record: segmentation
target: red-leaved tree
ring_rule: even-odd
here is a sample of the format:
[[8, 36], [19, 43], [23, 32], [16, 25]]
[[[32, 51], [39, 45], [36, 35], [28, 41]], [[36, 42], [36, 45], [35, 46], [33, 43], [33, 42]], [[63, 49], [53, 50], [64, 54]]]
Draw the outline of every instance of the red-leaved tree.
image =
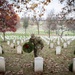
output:
[[5, 42], [5, 32], [7, 31], [11, 31], [15, 32], [17, 28], [17, 23], [18, 23], [20, 19], [18, 15], [14, 12], [12, 4], [9, 4], [8, 1], [4, 0], [0, 0], [0, 32], [3, 32], [4, 40]]

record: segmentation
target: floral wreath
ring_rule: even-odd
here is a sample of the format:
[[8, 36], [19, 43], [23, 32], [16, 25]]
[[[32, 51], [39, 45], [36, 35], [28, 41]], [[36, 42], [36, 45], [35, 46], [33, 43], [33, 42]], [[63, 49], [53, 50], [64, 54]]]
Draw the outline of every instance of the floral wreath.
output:
[[31, 42], [28, 42], [24, 43], [23, 47], [23, 51], [27, 53], [31, 53], [33, 51], [34, 47], [34, 46]]

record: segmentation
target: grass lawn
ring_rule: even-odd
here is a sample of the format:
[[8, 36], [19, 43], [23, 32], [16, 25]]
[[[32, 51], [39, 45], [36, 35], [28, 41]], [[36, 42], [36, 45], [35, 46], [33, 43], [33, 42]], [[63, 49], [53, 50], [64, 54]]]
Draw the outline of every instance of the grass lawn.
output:
[[[49, 48], [49, 47], [44, 41], [44, 45], [45, 45], [43, 49], [40, 53], [40, 57], [41, 55], [44, 59], [44, 68], [43, 75], [75, 75], [75, 73], [69, 71], [68, 66], [72, 63], [72, 59], [75, 57], [74, 53], [75, 47], [74, 48], [75, 44], [75, 41], [73, 41], [68, 47], [64, 49], [63, 47], [62, 49], [62, 53], [60, 55], [56, 55], [55, 52], [55, 47], [53, 49]], [[33, 63], [34, 59], [33, 52], [29, 53], [22, 52], [24, 53], [22, 54], [17, 54], [16, 51], [16, 47], [15, 49], [13, 48], [12, 48], [5, 43], [7, 42], [2, 42], [3, 50], [4, 50], [4, 54], [0, 54], [0, 56], [1, 56], [5, 57], [6, 65], [6, 71], [5, 75], [36, 75], [33, 70]], [[56, 47], [56, 43], [54, 43], [54, 47], [55, 45]], [[16, 43], [15, 46], [17, 47]], [[22, 44], [21, 44], [22, 46], [24, 45]], [[38, 73], [37, 75], [39, 75]]]

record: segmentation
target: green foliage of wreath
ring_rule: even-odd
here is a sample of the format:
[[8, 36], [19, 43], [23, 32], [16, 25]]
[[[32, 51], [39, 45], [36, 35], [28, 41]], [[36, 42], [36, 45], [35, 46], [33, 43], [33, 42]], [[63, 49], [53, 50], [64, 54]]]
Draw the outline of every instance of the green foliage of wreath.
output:
[[23, 51], [27, 53], [31, 53], [34, 49], [34, 45], [30, 42], [25, 42], [27, 43], [24, 43], [23, 47]]

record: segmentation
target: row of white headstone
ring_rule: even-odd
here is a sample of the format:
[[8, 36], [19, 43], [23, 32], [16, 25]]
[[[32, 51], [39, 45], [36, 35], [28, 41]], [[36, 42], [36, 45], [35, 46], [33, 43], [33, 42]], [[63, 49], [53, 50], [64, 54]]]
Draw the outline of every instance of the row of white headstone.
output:
[[75, 39], [75, 36], [63, 36], [62, 38], [59, 36], [50, 36], [50, 38], [47, 36], [42, 36], [45, 38], [52, 41], [52, 40], [56, 39], [54, 40], [66, 40], [64, 41], [71, 39]]
[[[52, 43], [50, 43], [50, 48], [54, 48], [54, 44]], [[65, 48], [67, 48], [68, 44], [66, 43], [64, 43], [63, 46]], [[59, 44], [59, 46], [60, 46], [60, 45]]]
[[43, 39], [49, 46], [49, 41], [47, 40], [42, 36], [41, 37], [42, 41]]
[[[43, 72], [43, 69], [44, 61], [42, 57], [36, 57], [34, 60], [34, 71], [36, 72], [41, 71], [39, 72]], [[73, 64], [72, 68], [74, 73], [75, 73], [75, 58], [73, 58]]]
[[[17, 50], [17, 54], [21, 54], [22, 52], [22, 46], [18, 44], [20, 43], [18, 42]], [[61, 54], [61, 46], [56, 46], [56, 54]], [[15, 46], [14, 43], [11, 43], [10, 46], [12, 48]], [[2, 47], [0, 45], [0, 54], [2, 54]], [[52, 49], [54, 47], [53, 43], [51, 43], [50, 46]], [[65, 42], [64, 44], [64, 48], [67, 48], [67, 44]], [[69, 43], [70, 43], [70, 42], [69, 41]]]
[[[22, 51], [22, 46], [20, 45], [20, 41], [17, 41], [17, 44], [18, 45], [16, 49], [17, 49], [17, 54], [22, 54], [23, 50]], [[10, 45], [11, 49], [12, 48], [16, 45], [14, 44], [16, 41], [14, 39], [12, 44], [11, 42], [10, 44], [10, 41], [7, 41], [7, 45]], [[2, 50], [3, 50], [1, 46], [0, 47], [0, 54], [2, 54]], [[26, 38], [28, 39], [25, 39], [26, 42], [29, 38]], [[25, 41], [21, 40], [22, 43]]]
[[[49, 45], [50, 44], [51, 45], [51, 48], [53, 47], [52, 43], [55, 43], [56, 42], [57, 45], [60, 45], [60, 42], [62, 42], [63, 43], [63, 46], [64, 48], [67, 48], [68, 45], [70, 45], [71, 42], [74, 40], [75, 40], [75, 38], [72, 38], [72, 39], [71, 38], [66, 38], [66, 39], [65, 38], [60, 38], [59, 36], [58, 38], [49, 38], [46, 36], [43, 37], [42, 35], [41, 37]], [[53, 42], [51, 43], [51, 41]], [[51, 44], [50, 44], [51, 43]]]
[[[23, 52], [22, 47], [21, 45], [18, 45], [16, 49], [17, 49], [17, 54], [22, 54], [22, 50]], [[57, 46], [56, 49], [56, 54], [61, 54], [61, 46]], [[0, 54], [2, 54], [2, 47], [0, 45]], [[15, 47], [14, 46], [14, 44], [11, 44], [11, 48]], [[53, 43], [52, 46], [50, 47], [53, 47]]]
[[[5, 36], [5, 39], [9, 40], [20, 39], [25, 39], [25, 36], [18, 36], [14, 35], [8, 36], [9, 35]], [[0, 38], [3, 40], [4, 39], [2, 35], [0, 35]]]
[[[30, 36], [29, 38], [18, 40], [15, 39], [13, 40], [12, 41], [13, 44], [17, 43], [18, 46], [20, 43], [24, 43], [25, 41], [29, 40]], [[7, 42], [7, 45], [10, 45], [11, 43], [9, 39]]]
[[17, 44], [18, 46], [21, 42], [21, 44], [24, 43], [25, 40], [20, 40], [22, 41], [17, 40], [19, 41], [13, 40], [12, 44], [10, 41], [7, 41], [7, 45], [10, 45], [18, 43]]
[[[43, 72], [43, 67], [44, 63], [43, 62], [43, 58], [41, 57], [37, 57], [35, 58], [34, 59], [34, 71], [36, 72], [40, 72], [38, 71]], [[5, 58], [4, 57], [0, 57], [0, 72], [5, 72]]]
[[[17, 54], [22, 54], [23, 50], [22, 51], [22, 46], [20, 45], [18, 45], [16, 49], [17, 49]], [[0, 47], [0, 54], [2, 54], [2, 50], [3, 50], [1, 46]], [[12, 48], [14, 46], [12, 43]]]
[[[44, 63], [44, 59], [41, 57], [37, 57], [35, 58], [34, 59], [34, 72], [43, 72]], [[5, 72], [5, 58], [4, 57], [0, 57], [0, 72]], [[73, 66], [72, 69], [73, 67], [73, 72], [75, 72], [75, 58], [73, 58]]]

